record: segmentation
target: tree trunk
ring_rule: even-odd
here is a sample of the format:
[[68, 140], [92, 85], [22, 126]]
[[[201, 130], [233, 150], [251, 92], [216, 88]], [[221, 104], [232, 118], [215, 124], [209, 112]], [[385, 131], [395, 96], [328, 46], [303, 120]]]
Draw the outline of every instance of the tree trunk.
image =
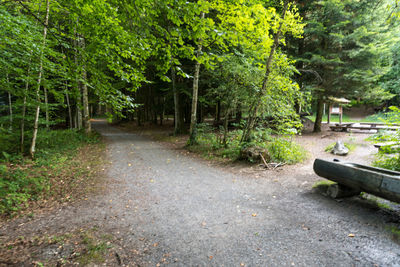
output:
[[224, 123], [223, 125], [224, 129], [223, 144], [226, 149], [227, 147], [227, 141], [228, 129], [228, 125], [230, 109], [228, 106], [226, 109], [226, 111], [224, 119]]
[[315, 121], [314, 126], [313, 132], [321, 132], [321, 128], [323, 113], [323, 100], [322, 96], [320, 96], [318, 97], [317, 108], [317, 112]]
[[[9, 113], [10, 126], [9, 128], [11, 132], [13, 128], [13, 116], [12, 101], [11, 93], [9, 92], [8, 92], [9, 108]], [[8, 81], [8, 76], [7, 79]]]
[[175, 135], [184, 133], [183, 132], [183, 124], [181, 118], [181, 114], [179, 97], [179, 93], [176, 87], [175, 66], [172, 66], [171, 69], [171, 74], [172, 86], [174, 97], [174, 113], [175, 117], [174, 122], [174, 133]]
[[242, 118], [242, 108], [240, 103], [239, 102], [236, 108], [235, 121], [235, 122], [239, 124], [241, 122]]
[[[29, 57], [29, 61], [26, 79], [25, 82], [25, 87], [23, 99], [22, 113], [21, 117], [20, 128], [20, 149], [22, 155], [24, 152], [24, 144], [25, 134], [24, 130], [25, 126], [26, 106], [27, 102], [27, 96], [29, 88], [29, 78], [30, 74], [33, 50], [30, 50]], [[38, 18], [40, 14], [40, 10], [42, 2], [40, 0], [38, 4], [37, 16]], [[38, 21], [36, 19], [35, 26], [37, 26]]]
[[30, 154], [33, 160], [35, 154], [36, 148], [36, 142], [38, 129], [40, 108], [40, 89], [43, 71], [43, 57], [45, 45], [46, 45], [47, 29], [49, 17], [50, 4], [50, 0], [46, 0], [46, 13], [43, 32], [43, 44], [40, 56], [40, 61], [38, 79], [38, 83], [36, 93], [37, 103], [34, 122], [34, 125], [32, 141], [30, 149]]
[[[87, 79], [87, 75], [86, 68], [85, 64], [83, 62], [82, 73], [82, 78], [83, 82], [81, 82], [81, 89], [83, 109], [83, 124], [86, 135], [91, 133], [91, 125], [89, 111], [89, 110], [88, 89], [86, 83]], [[81, 47], [84, 52], [85, 50], [85, 40], [81, 35]], [[82, 56], [81, 59], [84, 61]]]
[[215, 119], [217, 123], [221, 120], [221, 102], [219, 99], [216, 106], [216, 117]]
[[20, 149], [22, 155], [24, 152], [24, 144], [25, 134], [24, 130], [25, 126], [26, 106], [27, 102], [27, 96], [29, 88], [29, 81], [30, 67], [28, 67], [28, 71], [27, 78], [25, 82], [25, 87], [23, 99], [22, 113], [21, 117], [20, 130]]
[[49, 126], [49, 118], [48, 101], [48, 97], [47, 90], [46, 86], [42, 87], [44, 88], [44, 92], [45, 108], [45, 115], [46, 127], [48, 130]]
[[66, 99], [68, 111], [69, 117], [69, 128], [71, 129], [73, 128], [72, 113], [70, 102], [68, 91], [68, 87], [66, 83], [65, 95], [66, 93]]
[[266, 62], [266, 69], [261, 89], [257, 95], [255, 100], [251, 106], [248, 114], [249, 114], [247, 122], [242, 135], [241, 142], [248, 142], [250, 139], [250, 134], [254, 127], [259, 107], [260, 107], [261, 101], [264, 95], [268, 84], [269, 78], [271, 71], [271, 67], [275, 52], [279, 44], [280, 36], [281, 35], [283, 22], [285, 18], [289, 0], [285, 0], [282, 14], [282, 18], [280, 22], [278, 30], [274, 37], [274, 41], [268, 58]]
[[[192, 105], [191, 111], [190, 130], [189, 145], [197, 144], [196, 143], [196, 138], [197, 132], [196, 130], [197, 114], [198, 90], [198, 86], [200, 69], [200, 65], [199, 58], [201, 54], [202, 50], [202, 40], [200, 39], [199, 41], [196, 58], [195, 70], [193, 84]], [[201, 12], [201, 20], [203, 20], [205, 16], [205, 12]]]
[[81, 108], [82, 106], [81, 87], [79, 79], [80, 73], [79, 75], [78, 56], [78, 37], [79, 37], [76, 31], [76, 26], [74, 29], [74, 57], [75, 69], [76, 67], [75, 74], [76, 89], [77, 95], [76, 104], [75, 109], [76, 107], [75, 120], [75, 126], [79, 131], [82, 127], [82, 112]]

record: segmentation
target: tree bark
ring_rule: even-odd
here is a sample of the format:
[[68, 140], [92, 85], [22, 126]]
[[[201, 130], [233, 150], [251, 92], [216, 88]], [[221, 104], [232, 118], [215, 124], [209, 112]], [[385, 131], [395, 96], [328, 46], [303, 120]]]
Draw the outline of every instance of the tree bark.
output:
[[47, 90], [46, 86], [42, 87], [44, 88], [44, 92], [45, 108], [45, 114], [46, 128], [49, 128], [49, 118], [48, 101], [48, 97]]
[[69, 117], [69, 128], [72, 129], [73, 127], [73, 123], [72, 112], [70, 102], [68, 91], [68, 87], [66, 83], [65, 87], [66, 86], [65, 92], [67, 105]]
[[323, 113], [323, 100], [322, 96], [319, 96], [317, 101], [317, 110], [316, 119], [315, 119], [313, 132], [321, 132], [321, 128]]
[[[25, 87], [23, 99], [23, 103], [22, 110], [20, 126], [20, 150], [22, 155], [24, 152], [24, 144], [25, 134], [24, 130], [25, 126], [26, 106], [27, 102], [27, 96], [29, 89], [29, 79], [31, 67], [32, 58], [33, 50], [30, 50], [29, 57], [29, 61], [26, 79], [25, 82]], [[38, 18], [40, 14], [41, 2], [40, 0], [38, 4], [37, 16]], [[37, 26], [38, 21], [36, 21], [35, 25]]]
[[35, 154], [36, 148], [36, 142], [38, 129], [40, 108], [40, 89], [43, 71], [43, 58], [44, 50], [46, 43], [47, 33], [47, 29], [49, 17], [50, 4], [50, 0], [46, 0], [46, 13], [43, 32], [43, 40], [41, 53], [40, 58], [40, 62], [38, 78], [38, 83], [36, 93], [37, 103], [34, 122], [34, 127], [32, 141], [30, 149], [30, 154], [33, 160]]
[[76, 69], [75, 72], [76, 92], [77, 92], [76, 107], [75, 105], [76, 111], [75, 126], [79, 131], [82, 127], [82, 109], [81, 111], [82, 106], [81, 87], [79, 79], [79, 75], [78, 56], [78, 37], [79, 37], [76, 31], [76, 26], [74, 29], [74, 61]]
[[172, 66], [171, 69], [171, 74], [172, 86], [174, 97], [174, 113], [175, 117], [174, 122], [174, 133], [175, 135], [184, 133], [183, 132], [183, 124], [181, 118], [181, 114], [179, 96], [179, 92], [176, 87], [176, 83], [175, 66]]
[[[13, 128], [13, 116], [12, 101], [11, 93], [9, 92], [8, 92], [9, 108], [9, 113], [10, 126], [9, 128], [11, 132]], [[8, 81], [8, 78], [7, 79]]]
[[24, 130], [25, 126], [26, 106], [27, 102], [27, 96], [29, 88], [29, 81], [30, 69], [30, 65], [28, 68], [27, 77], [25, 83], [25, 87], [23, 99], [22, 113], [21, 117], [20, 130], [20, 150], [22, 155], [24, 152], [24, 144], [25, 134]]
[[285, 18], [289, 0], [285, 0], [282, 15], [278, 30], [274, 37], [274, 41], [268, 58], [266, 62], [266, 69], [261, 89], [257, 95], [255, 100], [251, 106], [249, 112], [249, 116], [245, 127], [242, 135], [241, 142], [248, 142], [250, 139], [250, 134], [254, 127], [259, 107], [260, 107], [261, 101], [264, 95], [268, 84], [269, 78], [271, 71], [271, 67], [275, 52], [279, 44], [280, 36], [281, 35], [283, 22]]
[[[87, 79], [87, 75], [85, 63], [83, 63], [82, 72], [82, 76], [81, 89], [83, 109], [83, 124], [86, 135], [91, 133], [91, 125], [89, 111], [89, 110], [88, 89], [86, 83]], [[84, 52], [85, 50], [85, 40], [81, 35], [81, 47]], [[82, 57], [81, 59], [84, 61]]]
[[[200, 65], [199, 58], [201, 54], [202, 50], [202, 39], [200, 39], [199, 42], [197, 51], [194, 77], [193, 84], [192, 105], [191, 111], [190, 130], [189, 145], [192, 145], [196, 143], [196, 138], [197, 132], [196, 130], [197, 114], [198, 90], [198, 86], [200, 69]], [[201, 19], [202, 21], [205, 17], [205, 13], [203, 11], [201, 14]]]
[[218, 124], [221, 119], [221, 102], [219, 99], [216, 106], [216, 117], [215, 119]]
[[224, 129], [223, 144], [226, 149], [227, 147], [227, 141], [228, 129], [228, 125], [230, 109], [228, 106], [226, 109], [224, 120], [224, 124], [223, 125]]

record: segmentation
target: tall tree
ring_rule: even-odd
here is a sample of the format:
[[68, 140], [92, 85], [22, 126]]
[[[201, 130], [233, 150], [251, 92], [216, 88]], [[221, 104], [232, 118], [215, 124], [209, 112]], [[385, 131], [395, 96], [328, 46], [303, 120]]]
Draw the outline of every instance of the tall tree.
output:
[[[193, 82], [192, 103], [191, 113], [190, 130], [189, 144], [192, 145], [196, 143], [196, 130], [197, 114], [198, 92], [199, 81], [200, 71], [200, 58], [202, 51], [202, 43], [203, 41], [201, 37], [200, 37], [198, 41], [198, 45], [196, 55], [196, 59], [194, 75]], [[201, 20], [204, 20], [205, 16], [205, 12], [201, 12]]]
[[46, 46], [47, 30], [49, 20], [50, 4], [50, 0], [46, 0], [46, 13], [44, 22], [43, 33], [43, 38], [42, 49], [40, 57], [40, 64], [37, 85], [36, 94], [36, 98], [37, 102], [35, 115], [34, 126], [33, 134], [30, 149], [30, 154], [33, 159], [36, 151], [36, 142], [38, 129], [39, 125], [40, 105], [41, 100], [40, 99], [40, 89], [42, 80], [43, 70], [43, 58], [44, 54], [43, 52]]
[[298, 49], [293, 49], [292, 53], [301, 66], [299, 70], [302, 74], [301, 80], [304, 87], [311, 91], [317, 104], [317, 114], [314, 129], [315, 133], [321, 131], [321, 124], [323, 108], [323, 103], [329, 97], [366, 98], [379, 96], [382, 100], [388, 97], [377, 82], [387, 69], [390, 46], [388, 43], [387, 34], [390, 30], [384, 22], [384, 11], [386, 7], [385, 1], [375, 0], [363, 0], [359, 1], [349, 0], [344, 1], [330, 0], [316, 1], [299, 1], [300, 11], [306, 23], [304, 38], [301, 43], [296, 43]]

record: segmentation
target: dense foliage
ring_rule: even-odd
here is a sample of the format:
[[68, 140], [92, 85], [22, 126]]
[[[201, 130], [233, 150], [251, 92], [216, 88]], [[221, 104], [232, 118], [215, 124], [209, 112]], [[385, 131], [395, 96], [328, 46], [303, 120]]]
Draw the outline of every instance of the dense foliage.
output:
[[328, 101], [329, 97], [343, 97], [363, 102], [376, 104], [393, 97], [388, 90], [389, 82], [383, 85], [381, 81], [395, 63], [395, 46], [398, 41], [398, 22], [387, 22], [390, 15], [390, 1], [371, 0], [365, 1], [356, 1], [348, 0], [344, 1], [330, 0], [323, 1], [315, 0], [313, 1], [299, 1], [300, 12], [307, 24], [304, 31], [304, 38], [292, 42], [289, 51], [297, 60], [296, 66], [302, 75], [296, 80], [302, 85], [303, 90], [312, 92], [314, 100], [318, 103], [316, 121], [314, 131], [320, 131], [323, 103]]
[[[371, 141], [387, 144], [382, 146], [379, 150], [377, 158], [373, 165], [380, 167], [397, 171], [400, 171], [400, 130], [394, 132], [379, 132], [368, 139], [373, 140]], [[388, 124], [399, 124], [400, 120], [400, 109], [394, 106], [390, 107], [390, 112], [387, 112], [385, 118], [381, 120]]]
[[318, 104], [315, 130], [319, 130], [322, 113], [322, 103], [330, 97], [345, 97], [376, 104], [391, 98], [396, 92], [398, 23], [396, 19], [396, 7], [388, 1], [353, 0], [273, 1], [251, 0], [244, 1], [214, 0], [185, 1], [177, 0], [136, 1], [102, 0], [87, 1], [51, 0], [1, 0], [0, 5], [0, 113], [0, 144], [3, 152], [35, 155], [39, 129], [70, 128], [90, 132], [90, 117], [107, 114], [111, 118], [133, 120], [139, 125], [149, 122], [162, 124], [165, 116], [174, 115], [174, 134], [190, 131], [190, 144], [197, 144], [197, 123], [211, 118], [215, 126], [223, 126], [223, 146], [229, 146], [229, 127], [234, 123], [241, 133], [239, 147], [246, 147], [254, 141], [254, 130], [261, 127], [272, 129], [278, 134], [298, 133], [301, 128], [300, 114], [308, 110], [310, 101]]

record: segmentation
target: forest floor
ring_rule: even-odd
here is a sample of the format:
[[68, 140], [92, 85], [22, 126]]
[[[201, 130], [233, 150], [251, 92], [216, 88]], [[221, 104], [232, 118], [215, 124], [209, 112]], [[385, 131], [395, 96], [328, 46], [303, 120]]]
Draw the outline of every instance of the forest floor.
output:
[[330, 159], [335, 157], [324, 151], [325, 147], [338, 139], [356, 144], [356, 149], [343, 160], [369, 164], [377, 150], [365, 140], [368, 134], [325, 132], [321, 134], [307, 133], [295, 139], [311, 153], [309, 159], [303, 163], [271, 170], [266, 170], [258, 166], [241, 163], [211, 162], [183, 149], [184, 138], [165, 137], [165, 128], [154, 127], [129, 129], [122, 129], [107, 125], [105, 121], [95, 121], [93, 127], [107, 139], [107, 158], [109, 164], [102, 190], [87, 199], [30, 217], [21, 217], [3, 223], [0, 228], [0, 265], [42, 265], [103, 264], [107, 266], [161, 266], [166, 265], [187, 266], [400, 266], [400, 249], [399, 236], [395, 233], [400, 226], [400, 205], [380, 205], [377, 201], [356, 197], [338, 200], [330, 199], [312, 187], [317, 181], [324, 180], [313, 174], [312, 163], [316, 157]]

